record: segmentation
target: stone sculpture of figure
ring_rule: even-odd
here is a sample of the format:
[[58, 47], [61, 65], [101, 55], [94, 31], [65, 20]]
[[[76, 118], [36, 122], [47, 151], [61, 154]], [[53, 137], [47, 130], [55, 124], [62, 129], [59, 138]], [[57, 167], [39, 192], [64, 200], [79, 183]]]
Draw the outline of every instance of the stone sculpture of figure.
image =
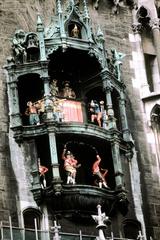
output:
[[96, 156], [96, 160], [93, 164], [92, 169], [93, 176], [94, 174], [97, 178], [98, 184], [101, 189], [102, 187], [102, 185], [107, 188], [108, 188], [105, 178], [106, 174], [107, 176], [108, 170], [106, 169], [101, 169], [99, 165], [100, 165], [101, 159], [99, 155]]
[[96, 0], [94, 4], [94, 7], [97, 11], [99, 7], [99, 4], [100, 0]]
[[75, 38], [79, 38], [79, 30], [76, 24], [75, 24], [73, 29], [71, 31], [71, 37]]
[[102, 114], [100, 110], [100, 108], [98, 102], [95, 100], [91, 100], [90, 104], [89, 105], [89, 111], [91, 115], [91, 122], [97, 122], [99, 127], [101, 127], [102, 121]]
[[123, 6], [124, 4], [124, 0], [113, 0], [113, 4], [114, 4], [113, 10], [112, 10], [114, 14], [118, 14], [119, 12], [119, 7]]
[[32, 101], [28, 101], [30, 102], [27, 102], [27, 108], [25, 112], [25, 115], [29, 116], [29, 121], [30, 125], [38, 125], [40, 124], [39, 113], [38, 115], [39, 104], [36, 104], [38, 105], [32, 103]]
[[52, 97], [58, 96], [59, 88], [58, 90], [57, 84], [57, 80], [55, 79], [53, 79], [50, 85], [50, 92]]
[[41, 165], [40, 160], [39, 158], [38, 161], [38, 165], [39, 169], [40, 179], [41, 186], [42, 188], [46, 188], [46, 184], [45, 173], [48, 172], [48, 168], [44, 166]]
[[68, 151], [65, 146], [63, 150], [62, 157], [62, 158], [64, 161], [64, 168], [67, 174], [67, 184], [73, 184], [77, 183], [75, 181], [76, 177], [77, 169], [78, 168], [82, 165], [77, 163], [79, 162], [75, 159], [75, 158], [71, 151]]
[[121, 80], [121, 70], [122, 60], [124, 57], [126, 55], [120, 52], [117, 52], [116, 49], [111, 49], [112, 57], [113, 67], [114, 65], [116, 75], [119, 81]]
[[74, 91], [70, 86], [70, 82], [68, 81], [67, 80], [64, 84], [64, 87], [60, 93], [60, 95], [61, 97], [75, 99], [76, 97], [76, 95]]
[[25, 62], [26, 58], [27, 53], [26, 55], [25, 42], [25, 34], [23, 30], [17, 30], [15, 33], [15, 35], [12, 41], [12, 48], [14, 52], [15, 57], [17, 62], [21, 63]]

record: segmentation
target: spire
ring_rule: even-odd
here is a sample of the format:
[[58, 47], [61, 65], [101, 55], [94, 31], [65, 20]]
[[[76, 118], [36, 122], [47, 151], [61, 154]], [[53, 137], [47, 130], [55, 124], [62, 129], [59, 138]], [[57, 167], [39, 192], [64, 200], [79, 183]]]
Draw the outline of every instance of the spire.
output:
[[86, 0], [83, 0], [84, 10], [84, 18], [89, 20], [90, 19], [89, 14], [89, 13]]
[[40, 56], [40, 60], [42, 61], [46, 61], [45, 45], [44, 42], [44, 26], [42, 21], [40, 15], [38, 15], [37, 20], [37, 29], [39, 40]]

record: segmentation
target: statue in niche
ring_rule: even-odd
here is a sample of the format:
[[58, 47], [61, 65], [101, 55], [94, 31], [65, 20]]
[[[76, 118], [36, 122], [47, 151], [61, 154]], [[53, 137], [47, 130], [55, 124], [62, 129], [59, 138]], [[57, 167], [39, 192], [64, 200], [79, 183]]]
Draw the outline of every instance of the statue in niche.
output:
[[75, 159], [75, 158], [72, 152], [68, 150], [67, 149], [65, 144], [62, 155], [62, 159], [64, 160], [64, 168], [66, 172], [67, 176], [67, 184], [73, 184], [77, 183], [74, 181], [76, 180], [77, 168], [78, 168], [82, 165], [77, 163], [79, 162]]
[[26, 60], [27, 52], [26, 54], [25, 41], [25, 32], [22, 30], [18, 30], [15, 32], [15, 36], [13, 38], [12, 43], [12, 47], [16, 62], [19, 63], [24, 63]]
[[71, 31], [71, 35], [70, 33], [71, 37], [75, 38], [79, 38], [80, 31], [79, 30], [77, 25], [75, 24], [72, 30]]
[[120, 52], [117, 52], [115, 48], [114, 50], [112, 47], [111, 51], [112, 55], [112, 63], [114, 67], [115, 73], [119, 81], [121, 80], [121, 70], [122, 60], [125, 56], [126, 55]]
[[36, 103], [32, 103], [32, 101], [28, 101], [30, 102], [27, 102], [27, 108], [25, 112], [25, 115], [29, 116], [29, 121], [30, 125], [39, 125], [40, 123], [39, 112], [40, 106], [38, 102]]
[[40, 180], [41, 186], [43, 189], [46, 188], [46, 184], [45, 173], [48, 172], [48, 168], [44, 166], [41, 165], [40, 160], [38, 157], [38, 166], [39, 170]]
[[26, 43], [27, 47], [26, 52], [27, 50], [27, 60], [30, 61], [38, 60], [38, 51], [39, 53], [38, 42], [37, 35], [34, 33], [30, 33], [26, 38]]
[[53, 79], [50, 85], [50, 92], [52, 97], [58, 96], [59, 90], [57, 84], [57, 79]]
[[74, 91], [70, 86], [70, 82], [69, 81], [65, 81], [64, 86], [64, 87], [60, 93], [60, 96], [66, 98], [75, 99], [76, 97], [76, 95]]
[[96, 161], [93, 163], [92, 168], [92, 172], [94, 176], [96, 176], [95, 184], [96, 183], [98, 182], [98, 185], [101, 189], [102, 187], [103, 185], [106, 188], [108, 188], [107, 182], [106, 182], [105, 178], [108, 173], [108, 171], [109, 170], [100, 168], [100, 164], [101, 160], [100, 156], [97, 153], [96, 157]]
[[89, 109], [91, 121], [93, 123], [98, 123], [98, 126], [101, 127], [102, 125], [102, 113], [99, 105], [97, 101], [98, 100], [91, 100], [91, 102], [89, 104]]

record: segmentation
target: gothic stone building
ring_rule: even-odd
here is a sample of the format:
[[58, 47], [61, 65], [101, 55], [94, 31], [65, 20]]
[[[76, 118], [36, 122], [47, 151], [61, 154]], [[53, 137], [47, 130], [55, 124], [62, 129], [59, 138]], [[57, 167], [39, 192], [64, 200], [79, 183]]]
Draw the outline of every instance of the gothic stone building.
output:
[[160, 239], [160, 34], [159, 30], [160, 0], [154, 0], [48, 0], [0, 0], [0, 20], [1, 24], [0, 59], [1, 68], [0, 89], [0, 134], [0, 203], [1, 239], [68, 239], [95, 239], [97, 235], [101, 239]]

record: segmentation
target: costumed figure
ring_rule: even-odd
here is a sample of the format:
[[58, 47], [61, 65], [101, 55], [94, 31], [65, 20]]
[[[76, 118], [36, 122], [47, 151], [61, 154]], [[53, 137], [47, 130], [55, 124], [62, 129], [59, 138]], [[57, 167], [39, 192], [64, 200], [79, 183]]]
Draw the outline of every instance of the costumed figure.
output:
[[38, 105], [32, 103], [32, 101], [28, 101], [30, 102], [27, 102], [27, 108], [25, 112], [25, 115], [29, 116], [29, 121], [30, 125], [39, 125], [40, 123], [39, 115], [38, 111], [39, 107], [39, 103]]
[[75, 99], [76, 97], [76, 95], [74, 91], [70, 86], [70, 82], [68, 81], [67, 80], [64, 84], [64, 87], [60, 93], [60, 96], [66, 98]]
[[57, 84], [57, 80], [55, 79], [53, 79], [50, 85], [50, 90], [51, 96], [55, 98], [55, 96], [58, 96], [59, 88], [58, 90]]
[[77, 163], [79, 162], [75, 159], [75, 158], [71, 151], [68, 151], [65, 146], [62, 154], [62, 158], [64, 161], [64, 168], [67, 174], [67, 184], [73, 184], [77, 183], [75, 181], [76, 177], [77, 169], [78, 168], [82, 165]]
[[107, 129], [108, 124], [107, 126], [108, 117], [107, 112], [105, 109], [104, 105], [104, 101], [102, 100], [98, 103], [100, 103], [100, 111], [102, 115], [102, 124], [101, 124], [103, 128]]
[[89, 109], [91, 116], [91, 122], [97, 122], [99, 127], [101, 127], [102, 123], [102, 114], [100, 110], [100, 108], [98, 102], [95, 100], [91, 100], [90, 104], [89, 105]]
[[102, 185], [107, 188], [108, 188], [105, 178], [106, 174], [107, 176], [108, 170], [106, 169], [99, 168], [101, 167], [99, 166], [101, 161], [101, 159], [99, 155], [96, 156], [96, 160], [93, 164], [92, 169], [93, 176], [94, 174], [97, 178], [98, 184], [101, 189], [102, 187]]
[[45, 173], [48, 172], [48, 168], [44, 166], [43, 167], [40, 163], [40, 159], [38, 159], [38, 165], [39, 169], [40, 179], [41, 186], [43, 189], [46, 188], [46, 184]]

